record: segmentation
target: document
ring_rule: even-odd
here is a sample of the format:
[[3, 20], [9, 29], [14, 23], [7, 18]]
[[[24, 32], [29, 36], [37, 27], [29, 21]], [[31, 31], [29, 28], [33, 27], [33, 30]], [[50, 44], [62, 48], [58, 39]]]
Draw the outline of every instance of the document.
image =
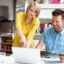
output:
[[44, 60], [49, 61], [60, 61], [59, 54], [48, 54], [50, 55], [46, 55], [42, 57]]

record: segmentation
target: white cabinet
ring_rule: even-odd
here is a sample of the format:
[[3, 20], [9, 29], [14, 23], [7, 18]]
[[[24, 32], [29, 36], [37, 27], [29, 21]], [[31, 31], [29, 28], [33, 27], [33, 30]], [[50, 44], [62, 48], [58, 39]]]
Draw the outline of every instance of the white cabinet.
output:
[[52, 17], [52, 11], [57, 8], [64, 9], [64, 4], [39, 4], [40, 6], [40, 13], [39, 18], [44, 19], [51, 19]]
[[[0, 11], [1, 12], [0, 15], [3, 15], [6, 16], [6, 15], [4, 15], [8, 11], [8, 15], [9, 17], [8, 20], [14, 20], [14, 11], [13, 11], [14, 9], [13, 9], [13, 0], [0, 0], [0, 6], [2, 6], [2, 9], [1, 9], [1, 7], [0, 7], [1, 10]], [[4, 8], [8, 7], [8, 10], [4, 10]], [[5, 7], [3, 8], [3, 7]], [[2, 10], [2, 11], [1, 11]]]

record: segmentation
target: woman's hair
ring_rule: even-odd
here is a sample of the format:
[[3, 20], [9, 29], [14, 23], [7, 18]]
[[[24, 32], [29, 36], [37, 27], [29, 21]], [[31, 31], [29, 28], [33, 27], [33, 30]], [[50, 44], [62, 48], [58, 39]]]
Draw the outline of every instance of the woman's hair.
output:
[[40, 12], [40, 8], [38, 2], [34, 1], [32, 1], [28, 6], [26, 12], [28, 12], [28, 8], [29, 9], [33, 6], [35, 6], [37, 13], [36, 12], [36, 17], [38, 17]]

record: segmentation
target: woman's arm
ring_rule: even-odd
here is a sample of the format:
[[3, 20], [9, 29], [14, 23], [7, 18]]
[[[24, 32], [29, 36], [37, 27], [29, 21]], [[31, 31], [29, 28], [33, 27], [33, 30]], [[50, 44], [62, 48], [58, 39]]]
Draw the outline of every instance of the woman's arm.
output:
[[18, 14], [17, 12], [16, 19], [16, 30], [20, 38], [20, 45], [24, 47], [25, 47], [26, 41], [26, 39], [22, 31], [22, 20], [24, 12], [23, 14], [23, 12], [19, 12]]
[[22, 38], [22, 36], [24, 36], [22, 32], [21, 28], [17, 28], [16, 30], [20, 38]]
[[24, 47], [26, 46], [26, 39], [23, 33], [22, 34], [22, 30], [19, 28], [16, 29], [18, 34], [20, 38], [20, 45]]
[[38, 27], [40, 23], [39, 20], [34, 20], [35, 23], [33, 25], [29, 33], [28, 34], [26, 40], [27, 38], [27, 43], [29, 44], [27, 44], [30, 48], [30, 45], [34, 37], [35, 32]]

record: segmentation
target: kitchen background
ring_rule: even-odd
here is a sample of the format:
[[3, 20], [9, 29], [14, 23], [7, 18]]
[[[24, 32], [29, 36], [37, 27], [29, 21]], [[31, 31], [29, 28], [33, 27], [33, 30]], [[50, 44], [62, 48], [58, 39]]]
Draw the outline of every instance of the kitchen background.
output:
[[[2, 42], [6, 42], [8, 43], [3, 43], [3, 46], [1, 48], [1, 49], [6, 51], [9, 50], [9, 51], [12, 49], [9, 48], [8, 50], [7, 44], [10, 48], [12, 45], [12, 40], [14, 36], [15, 30], [16, 30], [15, 27], [16, 17], [16, 13], [18, 13], [20, 11], [26, 11], [26, 9], [28, 5], [31, 1], [32, 1], [34, 0], [4, 0], [0, 0], [0, 43], [2, 44]], [[38, 17], [40, 21], [40, 25], [36, 31], [35, 34], [34, 40], [36, 40], [38, 42], [41, 36], [41, 35], [45, 28], [53, 26], [51, 24], [51, 20], [52, 16], [51, 13], [54, 9], [59, 8], [64, 9], [64, 0], [35, 0], [34, 1], [38, 1], [40, 6], [40, 12], [41, 10], [39, 17]], [[9, 35], [11, 35], [11, 38], [7, 37], [9, 38], [5, 38]], [[6, 48], [5, 45], [4, 44], [6, 44]]]

